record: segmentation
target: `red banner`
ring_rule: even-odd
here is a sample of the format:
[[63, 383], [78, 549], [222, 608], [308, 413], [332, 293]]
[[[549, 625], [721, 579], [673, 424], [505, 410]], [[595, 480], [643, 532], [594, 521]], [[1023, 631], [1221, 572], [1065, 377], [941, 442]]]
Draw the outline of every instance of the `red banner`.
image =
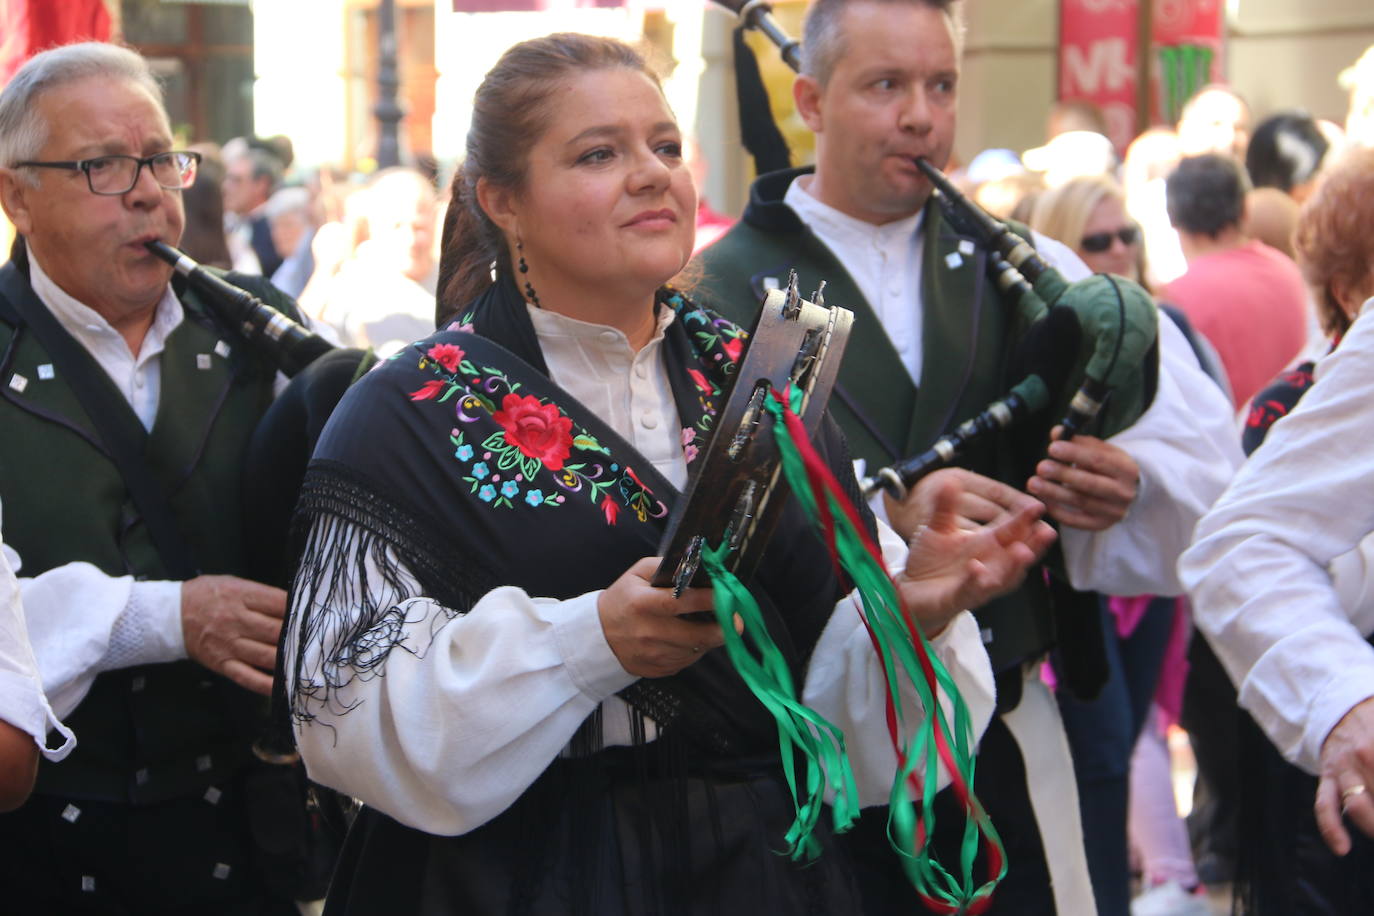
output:
[[64, 0], [58, 3], [51, 0], [0, 0], [0, 71], [0, 84], [6, 83], [17, 69], [32, 55], [47, 48], [80, 40], [108, 41], [111, 31], [111, 20], [103, 0]]
[[[1137, 0], [1060, 0], [1058, 94], [1060, 100], [1084, 99], [1095, 103], [1105, 111], [1112, 142], [1121, 150], [1137, 134], [1137, 63], [1140, 44]], [[1222, 80], [1223, 0], [1153, 0], [1152, 15], [1150, 121], [1173, 123], [1183, 102], [1205, 83]]]

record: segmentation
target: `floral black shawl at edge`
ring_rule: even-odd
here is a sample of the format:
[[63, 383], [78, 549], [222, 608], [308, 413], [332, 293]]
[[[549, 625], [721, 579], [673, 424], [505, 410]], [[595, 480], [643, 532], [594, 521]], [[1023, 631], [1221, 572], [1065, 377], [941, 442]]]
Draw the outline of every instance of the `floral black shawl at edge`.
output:
[[[355, 680], [385, 676], [387, 655], [397, 650], [423, 655], [433, 633], [498, 585], [516, 585], [533, 595], [564, 599], [607, 586], [639, 558], [656, 555], [677, 490], [622, 438], [550, 380], [526, 308], [511, 283], [497, 283], [447, 328], [382, 362], [348, 392], [323, 433], [306, 478], [296, 519], [296, 542], [311, 541], [294, 584], [291, 606], [307, 611], [288, 622], [296, 646], [326, 645], [310, 670], [295, 661], [291, 714], [307, 724], [323, 706], [342, 714], [335, 692]], [[630, 755], [642, 778], [648, 771], [778, 767], [777, 726], [719, 650], [672, 677], [639, 681], [621, 692], [641, 724], [645, 715], [659, 727], [653, 755]], [[751, 585], [772, 633], [801, 684], [807, 659], [836, 602], [846, 589], [792, 499]], [[730, 323], [666, 288], [656, 301], [677, 314], [665, 332], [664, 353], [689, 467], [706, 446], [717, 411], [727, 395], [745, 335]], [[399, 558], [420, 583], [420, 593], [438, 601], [448, 614], [426, 622], [407, 620], [403, 599], [380, 604], [358, 587], [365, 557], [388, 570], [388, 554]], [[843, 480], [854, 480], [842, 439], [829, 422], [816, 443]], [[594, 715], [573, 742], [575, 756], [597, 752], [600, 722]], [[313, 599], [333, 595], [336, 599], [326, 612]], [[617, 762], [620, 748], [593, 755]], [[683, 855], [669, 835], [667, 856]], [[512, 810], [477, 834], [509, 817], [530, 818]], [[701, 878], [684, 866], [684, 882]], [[528, 911], [512, 901], [507, 912]]]

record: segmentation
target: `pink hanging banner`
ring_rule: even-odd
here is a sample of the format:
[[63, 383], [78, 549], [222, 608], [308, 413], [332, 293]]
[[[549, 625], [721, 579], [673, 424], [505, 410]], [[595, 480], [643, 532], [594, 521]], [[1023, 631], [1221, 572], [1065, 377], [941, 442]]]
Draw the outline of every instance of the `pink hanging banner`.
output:
[[1199, 88], [1210, 83], [1223, 81], [1224, 15], [1223, 0], [1154, 0], [1152, 25], [1152, 123], [1176, 123], [1182, 106]]
[[1059, 100], [1088, 100], [1099, 106], [1107, 117], [1109, 137], [1118, 150], [1123, 150], [1135, 134], [1137, 103], [1137, 0], [1060, 0], [1058, 82]]
[[[1059, 100], [1083, 99], [1096, 103], [1106, 113], [1110, 138], [1121, 151], [1137, 133], [1137, 54], [1140, 46], [1138, 0], [1060, 0], [1058, 83]], [[1151, 79], [1149, 123], [1175, 123], [1182, 104], [1203, 85], [1223, 80], [1224, 0], [1153, 0], [1150, 71]]]

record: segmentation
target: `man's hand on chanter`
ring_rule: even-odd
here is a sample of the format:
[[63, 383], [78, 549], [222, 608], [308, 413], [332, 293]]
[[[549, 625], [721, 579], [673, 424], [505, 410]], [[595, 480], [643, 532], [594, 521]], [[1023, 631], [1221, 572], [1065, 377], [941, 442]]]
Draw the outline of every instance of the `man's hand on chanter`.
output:
[[286, 608], [287, 593], [278, 588], [228, 575], [205, 575], [182, 583], [182, 618], [185, 642], [189, 656], [209, 669], [225, 676], [244, 688], [263, 695], [270, 695], [278, 641]]
[[[1036, 473], [1027, 484], [1027, 491], [1044, 502], [1050, 517], [1061, 524], [1090, 531], [1103, 531], [1124, 519], [1138, 493], [1140, 474], [1138, 465], [1129, 454], [1117, 446], [1095, 437], [1079, 435], [1067, 440], [1054, 439], [1048, 447], [1048, 456], [1037, 464]], [[1056, 427], [1051, 436], [1058, 436], [1062, 428]]]
[[[960, 469], [947, 469], [930, 474], [919, 483], [907, 502], [925, 507], [923, 518], [908, 538], [910, 551], [905, 569], [895, 579], [905, 601], [925, 629], [928, 639], [937, 635], [962, 610], [976, 607], [1017, 587], [1029, 568], [1044, 554], [1056, 537], [1053, 527], [1040, 520], [1044, 507], [1039, 501], [1007, 486]], [[980, 510], [974, 515], [992, 515], [986, 522], [974, 523], [968, 512], [970, 487], [977, 487]]]

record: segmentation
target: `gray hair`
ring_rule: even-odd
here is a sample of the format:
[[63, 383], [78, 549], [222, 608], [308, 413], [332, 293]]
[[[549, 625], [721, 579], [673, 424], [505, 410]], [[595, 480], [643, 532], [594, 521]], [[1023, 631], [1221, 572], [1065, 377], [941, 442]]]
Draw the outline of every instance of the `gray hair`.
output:
[[271, 196], [264, 206], [264, 214], [270, 223], [290, 214], [298, 214], [308, 223], [312, 225], [316, 223], [314, 212], [314, 199], [305, 187], [293, 186], [280, 189]]
[[284, 169], [281, 159], [274, 153], [261, 147], [249, 144], [240, 152], [225, 153], [228, 143], [221, 153], [227, 165], [231, 161], [247, 160], [250, 164], [250, 178], [254, 182], [267, 178], [269, 186], [269, 194], [278, 189], [283, 179]]
[[956, 53], [962, 56], [965, 29], [962, 0], [813, 0], [806, 12], [804, 21], [800, 72], [815, 79], [823, 89], [827, 85], [838, 62], [845, 52], [843, 31], [839, 25], [844, 9], [855, 2], [867, 2], [891, 5], [903, 4], [931, 8], [943, 13], [951, 23]]
[[[57, 47], [35, 55], [20, 68], [0, 93], [0, 167], [13, 168], [16, 162], [37, 158], [48, 139], [49, 126], [38, 113], [37, 101], [43, 93], [89, 78], [129, 81], [145, 89], [161, 108], [163, 101], [162, 88], [142, 56], [124, 47], [108, 43], [86, 42]], [[36, 175], [29, 180], [36, 183]]]

